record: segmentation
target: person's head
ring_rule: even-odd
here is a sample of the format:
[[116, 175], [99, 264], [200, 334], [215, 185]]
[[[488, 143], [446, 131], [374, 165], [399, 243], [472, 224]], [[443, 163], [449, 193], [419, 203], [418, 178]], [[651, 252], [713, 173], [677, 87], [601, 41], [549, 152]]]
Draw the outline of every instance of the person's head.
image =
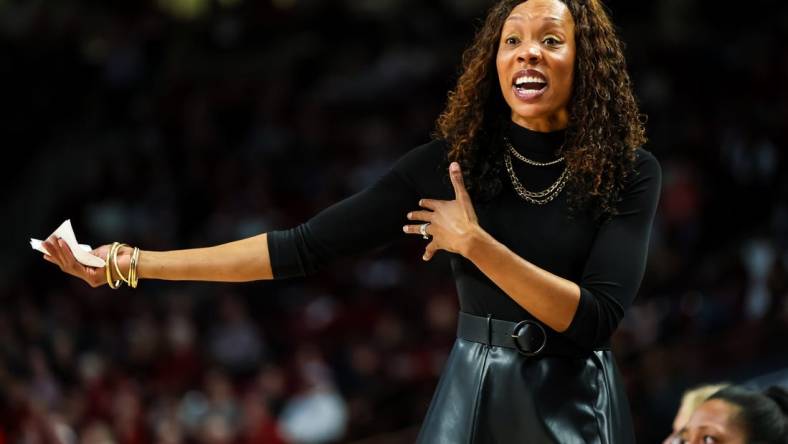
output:
[[690, 444], [716, 444], [720, 443], [741, 444], [788, 444], [788, 425], [786, 421], [786, 413], [788, 413], [788, 392], [781, 388], [773, 387], [763, 393], [749, 390], [738, 386], [732, 386], [723, 389], [712, 395], [697, 408], [679, 434], [679, 442]]
[[672, 434], [665, 440], [663, 444], [671, 444], [675, 441], [682, 429], [687, 423], [693, 412], [705, 401], [713, 394], [723, 388], [727, 387], [729, 384], [713, 384], [701, 386], [685, 391], [681, 400], [680, 406], [674, 419], [672, 428], [673, 428]]
[[449, 94], [447, 106], [437, 121], [436, 136], [449, 144], [448, 161], [459, 161], [466, 174], [466, 184], [474, 197], [490, 198], [499, 192], [502, 161], [501, 134], [511, 122], [541, 132], [567, 129], [563, 153], [572, 172], [569, 190], [578, 204], [595, 203], [596, 214], [611, 214], [624, 180], [634, 166], [634, 150], [645, 142], [642, 118], [632, 93], [621, 44], [600, 0], [502, 0], [493, 6], [471, 45], [463, 56], [463, 69], [456, 86]]
[[569, 119], [568, 108], [572, 89], [576, 51], [574, 21], [567, 5], [557, 0], [529, 0], [514, 7], [504, 22], [500, 34], [496, 59], [496, 67], [500, 89], [504, 100], [511, 111], [511, 120], [521, 126], [540, 131], [550, 131], [567, 127]]

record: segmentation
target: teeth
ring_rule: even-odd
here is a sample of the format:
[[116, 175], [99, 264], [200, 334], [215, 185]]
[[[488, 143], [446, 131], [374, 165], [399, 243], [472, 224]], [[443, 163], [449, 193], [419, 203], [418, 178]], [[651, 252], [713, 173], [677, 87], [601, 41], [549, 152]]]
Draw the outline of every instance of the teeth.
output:
[[537, 77], [523, 76], [524, 77], [517, 78], [515, 81], [515, 85], [517, 86], [521, 85], [525, 83], [541, 83], [545, 85], [546, 81], [542, 79]]

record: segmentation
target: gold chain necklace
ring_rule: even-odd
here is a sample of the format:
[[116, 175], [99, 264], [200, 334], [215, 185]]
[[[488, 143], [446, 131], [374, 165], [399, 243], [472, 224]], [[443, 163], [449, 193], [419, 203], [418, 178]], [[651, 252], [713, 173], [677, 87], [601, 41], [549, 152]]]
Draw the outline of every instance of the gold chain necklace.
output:
[[527, 164], [534, 166], [551, 166], [559, 163], [565, 160], [563, 156], [555, 160], [547, 162], [540, 162], [527, 158], [518, 152], [513, 146], [508, 139], [509, 138], [504, 137], [503, 139], [506, 147], [508, 151], [518, 159], [522, 161]]
[[526, 189], [517, 177], [512, 166], [511, 156], [508, 151], [504, 151], [504, 163], [515, 190], [520, 197], [530, 203], [537, 205], [543, 205], [549, 203], [558, 196], [565, 186], [570, 175], [568, 167], [565, 167], [563, 171], [556, 181], [551, 186], [544, 190], [539, 192], [533, 192]]

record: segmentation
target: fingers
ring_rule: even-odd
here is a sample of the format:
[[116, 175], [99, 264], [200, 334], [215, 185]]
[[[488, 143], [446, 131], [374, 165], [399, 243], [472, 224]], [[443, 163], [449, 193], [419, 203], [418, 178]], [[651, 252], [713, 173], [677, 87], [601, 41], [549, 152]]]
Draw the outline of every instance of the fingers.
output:
[[57, 244], [59, 248], [59, 258], [63, 266], [69, 269], [74, 269], [77, 262], [74, 257], [72, 252], [64, 240], [57, 238]]
[[[422, 235], [421, 230], [421, 226], [424, 224], [418, 224], [416, 225], [407, 225], [403, 226], [403, 231], [408, 234], [416, 234], [421, 236]], [[430, 235], [429, 230], [429, 224], [426, 231], [427, 235]]]
[[425, 252], [422, 258], [425, 261], [430, 261], [438, 249], [435, 241], [431, 241], [427, 246], [426, 245]]
[[407, 218], [410, 220], [416, 220], [420, 221], [431, 222], [434, 215], [434, 213], [430, 211], [412, 211], [407, 214]]
[[450, 163], [449, 171], [451, 180], [454, 190], [455, 194], [455, 198], [459, 201], [464, 205], [470, 203], [470, 198], [465, 187], [462, 172], [459, 163], [455, 162]]
[[420, 199], [419, 202], [419, 206], [429, 209], [434, 211], [437, 210], [439, 205], [440, 205], [441, 201], [432, 199]]
[[[67, 244], [62, 239], [52, 236], [43, 242], [44, 249], [50, 254], [43, 254], [44, 260], [57, 265], [61, 271], [81, 279], [93, 288], [101, 286], [106, 282], [105, 279], [104, 268], [96, 268], [84, 266], [77, 261]], [[104, 246], [90, 252], [100, 257], [106, 258], [106, 248]]]
[[66, 242], [59, 238], [53, 236], [44, 241], [44, 247], [49, 254], [45, 255], [45, 259], [59, 266], [64, 271], [73, 274], [78, 271], [76, 266], [78, 264]]
[[85, 267], [86, 281], [91, 287], [95, 288], [100, 286], [106, 283], [105, 276], [103, 269], [90, 267]]
[[[437, 242], [430, 232], [431, 225], [430, 222], [435, 213], [427, 211], [414, 211], [407, 214], [408, 219], [415, 220], [422, 220], [426, 221], [427, 225], [423, 233], [422, 230], [424, 223], [420, 224], [403, 225], [403, 231], [408, 234], [413, 234], [422, 236], [426, 233], [430, 237], [430, 241], [427, 246], [424, 254], [422, 258], [425, 262], [431, 260], [435, 253], [439, 248]], [[420, 205], [425, 206], [423, 201], [428, 199], [423, 199], [420, 203]]]
[[61, 257], [62, 255], [57, 237], [51, 236], [44, 241], [43, 245], [48, 254], [45, 255], [45, 259], [49, 261], [54, 263], [62, 268], [62, 261]]

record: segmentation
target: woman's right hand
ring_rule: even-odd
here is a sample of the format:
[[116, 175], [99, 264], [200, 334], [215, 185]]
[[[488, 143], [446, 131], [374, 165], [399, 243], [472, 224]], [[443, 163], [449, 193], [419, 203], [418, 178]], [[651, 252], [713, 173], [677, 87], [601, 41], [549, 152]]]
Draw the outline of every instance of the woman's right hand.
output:
[[[86, 266], [78, 262], [71, 251], [66, 242], [59, 238], [51, 236], [43, 242], [43, 246], [49, 254], [44, 254], [44, 259], [58, 266], [65, 273], [78, 277], [94, 288], [107, 284], [105, 268], [99, 268]], [[107, 258], [111, 245], [103, 245], [91, 251], [90, 253], [103, 259], [107, 262]], [[124, 270], [122, 256], [126, 256], [118, 253], [119, 266]], [[111, 269], [113, 279], [117, 279], [116, 271]]]

